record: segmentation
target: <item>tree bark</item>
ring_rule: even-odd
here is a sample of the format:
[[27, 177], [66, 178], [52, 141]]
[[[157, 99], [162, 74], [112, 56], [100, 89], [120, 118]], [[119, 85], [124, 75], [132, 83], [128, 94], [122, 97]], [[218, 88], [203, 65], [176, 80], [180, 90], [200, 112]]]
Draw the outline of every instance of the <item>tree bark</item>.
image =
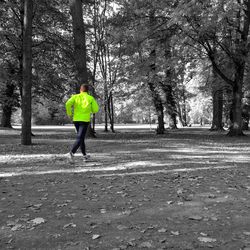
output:
[[[84, 28], [83, 13], [82, 0], [70, 0], [69, 3], [70, 7], [70, 11], [72, 19], [73, 30], [74, 52], [75, 63], [76, 73], [76, 80], [75, 91], [78, 92], [81, 84], [88, 84], [87, 60], [86, 41], [85, 26]], [[91, 123], [88, 130], [86, 134], [90, 137], [95, 137], [95, 134], [92, 128]]]
[[[150, 60], [149, 73], [148, 85], [151, 93], [154, 105], [156, 112], [158, 122], [158, 126], [156, 132], [158, 134], [164, 134], [165, 129], [164, 122], [164, 109], [160, 94], [159, 95], [158, 90], [157, 88], [160, 83], [157, 84], [158, 78], [157, 80], [156, 71], [156, 40], [153, 36], [151, 40], [152, 44], [152, 51], [151, 49], [149, 60]], [[150, 22], [150, 29], [152, 33], [154, 33], [155, 25], [157, 24], [155, 16], [155, 10], [151, 8], [149, 16]]]
[[242, 90], [243, 80], [244, 71], [242, 72], [238, 72], [242, 74], [243, 72], [243, 75], [239, 76], [236, 76], [236, 80], [235, 84], [233, 88], [233, 98], [232, 102], [231, 111], [232, 124], [229, 128], [229, 130], [228, 135], [233, 136], [239, 136], [243, 135], [242, 124], [242, 97], [243, 95]]
[[210, 130], [215, 131], [225, 130], [223, 128], [222, 120], [223, 116], [223, 91], [219, 89], [218, 89], [214, 91], [213, 92], [212, 96], [213, 102], [213, 116], [212, 125]]
[[212, 73], [213, 80], [212, 85], [212, 92], [213, 110], [213, 116], [212, 125], [210, 129], [210, 130], [215, 131], [219, 131], [224, 130], [222, 122], [223, 114], [223, 92], [222, 85], [219, 78], [217, 74], [213, 68]]
[[31, 94], [32, 86], [32, 30], [33, 8], [33, 0], [24, 0], [24, 19], [23, 42], [23, 69], [22, 100], [22, 126], [21, 143], [24, 145], [31, 145], [32, 141], [31, 140], [31, 115], [32, 111], [31, 102], [32, 98]]
[[243, 130], [249, 130], [249, 126], [250, 114], [250, 105], [246, 104], [244, 105], [243, 106], [242, 110], [243, 126]]
[[114, 104], [113, 95], [111, 92], [111, 100], [110, 98], [111, 104], [111, 116], [112, 120], [111, 118], [112, 122], [111, 125], [111, 129], [113, 133], [115, 132], [114, 127], [114, 121], [115, 123], [114, 116]]
[[149, 88], [151, 92], [153, 101], [156, 111], [158, 123], [157, 131], [156, 129], [157, 134], [164, 134], [165, 129], [164, 122], [164, 109], [160, 96], [157, 92], [157, 89], [155, 87], [153, 82], [149, 81], [148, 84]]
[[104, 79], [104, 119], [105, 125], [104, 132], [108, 132], [108, 90], [107, 81], [108, 80]]
[[70, 0], [69, 5], [70, 3], [70, 10], [72, 18], [73, 30], [74, 49], [74, 53], [76, 72], [76, 77], [77, 83], [76, 88], [78, 93], [81, 84], [87, 84], [88, 80], [87, 67], [86, 60], [87, 62], [86, 49], [86, 44], [85, 31], [83, 17], [82, 1], [80, 0]]
[[12, 128], [11, 122], [12, 112], [13, 114], [13, 109], [15, 105], [14, 104], [14, 99], [13, 101], [15, 89], [15, 85], [10, 83], [7, 83], [6, 88], [6, 90], [4, 90], [4, 95], [6, 99], [6, 101], [3, 101], [2, 106], [2, 112], [1, 123], [1, 127]]
[[170, 41], [170, 37], [166, 37], [164, 40], [165, 59], [167, 63], [166, 76], [165, 82], [161, 84], [163, 90], [165, 94], [166, 102], [166, 109], [169, 116], [170, 123], [169, 124], [170, 129], [177, 129], [177, 118], [176, 103], [174, 98], [173, 89], [173, 69], [171, 66], [171, 62], [172, 58]]
[[[188, 126], [187, 121], [187, 114], [186, 101], [186, 97], [184, 84], [182, 83], [183, 84], [182, 89], [183, 106], [182, 110], [183, 126]], [[184, 81], [184, 76], [183, 79]]]
[[113, 133], [115, 132], [114, 127], [114, 109], [113, 100], [113, 96], [112, 91], [111, 91], [108, 102], [108, 111], [110, 122], [110, 128]]
[[170, 129], [177, 129], [177, 117], [176, 104], [174, 99], [172, 86], [168, 84], [162, 84], [162, 88], [165, 94], [166, 98], [166, 106], [167, 112], [169, 116], [170, 123], [169, 124]]
[[2, 127], [8, 128], [12, 128], [11, 122], [12, 110], [9, 106], [7, 106], [3, 105], [2, 108], [1, 126]]

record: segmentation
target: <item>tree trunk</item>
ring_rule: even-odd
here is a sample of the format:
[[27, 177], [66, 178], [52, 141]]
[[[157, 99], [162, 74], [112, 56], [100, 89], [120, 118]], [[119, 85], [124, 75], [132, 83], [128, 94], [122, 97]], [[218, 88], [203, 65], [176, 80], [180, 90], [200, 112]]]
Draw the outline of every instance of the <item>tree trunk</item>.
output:
[[113, 95], [111, 92], [111, 113], [112, 121], [111, 128], [112, 132], [115, 132], [114, 127], [115, 120], [114, 119], [114, 104]]
[[12, 128], [11, 124], [12, 108], [11, 108], [8, 106], [3, 105], [2, 108], [1, 126], [2, 127], [8, 128]]
[[150, 55], [153, 63], [150, 66], [151, 72], [151, 77], [148, 82], [148, 85], [152, 95], [153, 101], [156, 111], [158, 121], [158, 125], [157, 130], [156, 129], [157, 134], [164, 134], [165, 129], [164, 122], [164, 109], [161, 98], [158, 92], [155, 84], [156, 79], [155, 70], [156, 72], [156, 67], [155, 63], [156, 53], [155, 49], [153, 50], [152, 50]]
[[187, 114], [186, 105], [186, 101], [185, 88], [183, 84], [183, 91], [182, 89], [183, 93], [182, 92], [183, 96], [183, 106], [182, 113], [183, 115], [182, 114], [183, 122], [183, 126], [188, 126], [187, 123]]
[[243, 76], [242, 76], [238, 78], [233, 88], [233, 98], [232, 102], [231, 111], [232, 124], [229, 128], [229, 130], [228, 135], [233, 136], [239, 136], [243, 135], [242, 126], [242, 90]]
[[158, 121], [158, 125], [157, 130], [156, 129], [157, 134], [164, 134], [165, 129], [164, 124], [164, 109], [160, 96], [157, 92], [157, 89], [155, 87], [153, 82], [149, 81], [148, 84], [149, 88], [151, 92], [153, 101], [156, 111]]
[[104, 85], [104, 119], [105, 125], [104, 132], [108, 132], [108, 88], [106, 79], [105, 78]]
[[[19, 65], [18, 72], [18, 86], [21, 99], [21, 103], [22, 101], [22, 97], [23, 89], [22, 91], [23, 85], [23, 54], [21, 50], [18, 56], [18, 67]], [[21, 0], [20, 3], [20, 32], [21, 30], [20, 36], [20, 40], [23, 42], [24, 23], [24, 0]], [[21, 49], [23, 46], [22, 44]]]
[[231, 80], [224, 76], [218, 68], [213, 58], [210, 57], [214, 70], [224, 79], [226, 83], [232, 87], [232, 103], [230, 113], [231, 127], [230, 125], [228, 135], [233, 136], [239, 136], [243, 135], [242, 124], [242, 102], [243, 92], [242, 94], [243, 88], [243, 82], [245, 70], [245, 61], [241, 60], [240, 62], [235, 62], [235, 70], [236, 72], [234, 77], [234, 81]]
[[114, 110], [113, 99], [113, 95], [111, 91], [109, 98], [108, 106], [108, 110], [110, 121], [110, 128], [113, 133], [115, 132], [114, 127]]
[[[86, 41], [85, 27], [84, 26], [83, 15], [82, 0], [70, 0], [69, 2], [70, 6], [70, 10], [72, 18], [73, 31], [74, 51], [75, 64], [76, 72], [76, 80], [77, 82], [75, 86], [77, 93], [79, 90], [79, 88], [81, 84], [87, 84], [88, 82], [87, 62]], [[88, 130], [86, 134], [90, 137], [95, 137], [94, 131], [92, 130], [91, 123]]]
[[32, 141], [31, 140], [31, 115], [32, 111], [31, 104], [32, 95], [31, 97], [32, 83], [32, 30], [33, 8], [33, 0], [25, 0], [24, 5], [24, 20], [23, 43], [23, 73], [22, 96], [22, 128], [21, 143], [24, 145], [31, 145]]
[[[157, 85], [160, 84], [158, 81], [156, 74], [156, 38], [154, 37], [153, 36], [151, 40], [152, 44], [152, 50], [151, 50], [149, 59], [150, 61], [150, 67], [148, 84], [152, 97], [157, 116], [158, 124], [157, 131], [156, 129], [157, 134], [164, 134], [165, 129], [164, 122], [164, 109], [160, 94], [158, 92]], [[157, 23], [155, 16], [155, 10], [151, 8], [149, 15], [150, 25], [150, 29], [153, 34], [154, 32], [155, 26]]]
[[177, 129], [177, 117], [176, 104], [173, 92], [173, 69], [171, 66], [172, 55], [171, 50], [170, 37], [166, 37], [164, 40], [165, 59], [167, 63], [166, 76], [165, 82], [161, 84], [161, 86], [165, 94], [166, 102], [166, 106], [167, 112], [169, 116], [170, 121], [169, 125], [170, 129]]
[[222, 120], [223, 114], [223, 91], [218, 89], [214, 91], [213, 92], [212, 96], [213, 100], [213, 116], [212, 125], [210, 130], [215, 131], [225, 130], [223, 128]]
[[224, 130], [223, 127], [222, 121], [223, 115], [223, 92], [220, 80], [216, 73], [214, 69], [212, 71], [213, 82], [212, 85], [212, 91], [213, 109], [213, 116], [212, 125], [210, 129], [210, 130], [215, 131], [219, 131]]
[[95, 129], [96, 119], [95, 114], [93, 114], [92, 121], [92, 129], [94, 133], [96, 132]]
[[86, 60], [87, 62], [86, 51], [86, 46], [85, 31], [83, 19], [83, 15], [82, 2], [81, 0], [70, 0], [69, 5], [70, 3], [70, 10], [72, 18], [73, 29], [74, 51], [75, 62], [76, 72], [76, 79], [78, 84], [77, 89], [78, 92], [81, 84], [87, 84], [88, 78]]
[[181, 103], [177, 103], [176, 105], [177, 109], [177, 114], [181, 123], [181, 124], [184, 128], [185, 124], [183, 117], [182, 110], [180, 104]]
[[11, 123], [11, 119], [13, 111], [14, 106], [14, 99], [15, 85], [11, 83], [7, 83], [6, 86], [6, 90], [4, 90], [4, 95], [6, 99], [6, 101], [3, 101], [2, 104], [2, 110], [1, 125], [0, 125], [1, 127], [12, 128]]
[[170, 116], [170, 120], [169, 125], [170, 129], [177, 129], [177, 117], [176, 113], [172, 113]]
[[176, 105], [173, 94], [173, 89], [171, 85], [167, 85], [165, 89], [165, 93], [167, 100], [167, 105], [168, 109], [167, 111], [169, 115], [170, 119], [170, 121], [169, 125], [170, 129], [177, 129], [177, 116]]
[[166, 106], [167, 112], [169, 116], [170, 123], [169, 124], [170, 129], [177, 129], [177, 114], [176, 105], [173, 94], [172, 86], [166, 83], [161, 83], [162, 90], [163, 90], [165, 95], [166, 101]]
[[157, 134], [164, 134], [165, 130], [164, 122], [164, 118], [163, 105], [160, 105], [157, 111], [158, 121]]
[[246, 104], [245, 104], [242, 109], [243, 127], [242, 125], [243, 129], [244, 130], [249, 130], [249, 126], [250, 112], [250, 105]]

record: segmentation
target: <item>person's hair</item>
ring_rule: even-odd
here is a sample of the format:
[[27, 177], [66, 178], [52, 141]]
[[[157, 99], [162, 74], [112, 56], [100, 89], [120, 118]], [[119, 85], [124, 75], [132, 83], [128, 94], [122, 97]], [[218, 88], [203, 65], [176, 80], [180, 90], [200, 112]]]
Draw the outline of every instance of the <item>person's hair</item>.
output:
[[82, 84], [81, 87], [82, 90], [86, 92], [90, 91], [89, 90], [89, 88], [88, 84]]

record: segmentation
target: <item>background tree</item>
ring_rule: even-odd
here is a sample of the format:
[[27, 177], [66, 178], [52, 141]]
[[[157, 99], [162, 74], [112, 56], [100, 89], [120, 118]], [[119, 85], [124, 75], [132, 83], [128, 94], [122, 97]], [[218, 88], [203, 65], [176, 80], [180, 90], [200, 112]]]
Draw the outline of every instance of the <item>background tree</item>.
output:
[[[182, 30], [191, 40], [199, 45], [201, 45], [210, 60], [215, 72], [217, 73], [232, 90], [232, 97], [231, 116], [232, 124], [230, 127], [229, 135], [242, 135], [242, 103], [244, 78], [249, 50], [249, 43], [250, 5], [250, 1], [235, 1], [235, 0], [215, 2], [207, 0], [202, 2], [198, 1], [181, 1], [178, 8], [176, 10], [176, 23], [184, 22], [186, 24]], [[231, 73], [225, 69], [225, 65], [231, 64]]]
[[72, 18], [73, 32], [74, 50], [74, 54], [76, 73], [76, 91], [78, 92], [81, 84], [85, 84], [88, 83], [87, 62], [86, 48], [85, 31], [85, 27], [83, 19], [83, 10], [82, 1], [80, 0], [70, 0], [70, 9]]
[[31, 90], [32, 92], [32, 30], [33, 8], [33, 0], [24, 0], [24, 20], [23, 25], [24, 23], [23, 36], [23, 75], [22, 80], [23, 78], [22, 93], [22, 130], [21, 141], [23, 145], [31, 145], [31, 118], [32, 112], [31, 107], [32, 95]]

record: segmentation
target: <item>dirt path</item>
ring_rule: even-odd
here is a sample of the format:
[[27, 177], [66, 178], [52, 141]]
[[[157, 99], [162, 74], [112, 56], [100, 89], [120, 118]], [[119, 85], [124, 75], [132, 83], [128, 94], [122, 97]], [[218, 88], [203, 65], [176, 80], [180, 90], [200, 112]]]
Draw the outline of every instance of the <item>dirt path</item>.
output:
[[235, 139], [209, 132], [203, 129], [182, 129], [159, 137], [145, 130], [131, 131], [124, 131], [115, 135], [99, 133], [98, 139], [88, 140], [89, 151], [93, 153], [93, 162], [84, 163], [79, 154], [74, 165], [69, 164], [64, 156], [73, 140], [74, 135], [71, 129], [63, 129], [55, 135], [54, 129], [44, 131], [37, 129], [33, 147], [20, 147], [16, 133], [0, 133], [0, 193], [0, 249], [147, 249], [250, 249], [250, 202], [249, 198], [250, 186], [250, 141], [249, 137]]

